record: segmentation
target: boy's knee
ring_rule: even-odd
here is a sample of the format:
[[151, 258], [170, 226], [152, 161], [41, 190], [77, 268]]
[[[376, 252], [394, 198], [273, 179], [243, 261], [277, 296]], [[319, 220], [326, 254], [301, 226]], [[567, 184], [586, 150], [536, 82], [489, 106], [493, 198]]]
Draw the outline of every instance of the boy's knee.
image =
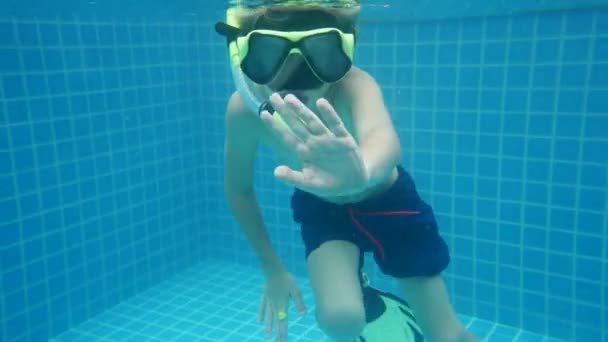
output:
[[336, 341], [352, 341], [359, 337], [366, 324], [365, 310], [362, 303], [336, 304], [330, 304], [317, 307], [316, 317], [320, 327], [329, 337]]

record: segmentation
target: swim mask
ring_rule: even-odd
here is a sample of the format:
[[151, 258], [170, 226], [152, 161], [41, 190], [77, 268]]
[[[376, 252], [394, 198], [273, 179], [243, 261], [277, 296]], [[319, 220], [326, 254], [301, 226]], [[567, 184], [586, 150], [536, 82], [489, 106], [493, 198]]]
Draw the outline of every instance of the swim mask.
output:
[[252, 31], [245, 31], [238, 27], [238, 21], [235, 17], [234, 9], [228, 9], [227, 14], [227, 23], [217, 23], [216, 31], [227, 38], [232, 53], [237, 54], [239, 66], [245, 75], [255, 83], [265, 85], [275, 78], [290, 55], [297, 54], [304, 60], [303, 67], [308, 70], [297, 69], [291, 78], [299, 79], [300, 83], [308, 78], [307, 84], [315, 84], [314, 80], [310, 80], [307, 74], [312, 74], [319, 82], [328, 83], [335, 83], [345, 76], [352, 67], [355, 41], [354, 33], [346, 33], [337, 26], [335, 18], [327, 13], [320, 13], [320, 20], [316, 20], [304, 11], [295, 11], [290, 15], [293, 19], [285, 21], [261, 18], [256, 23]]
[[237, 44], [243, 72], [254, 82], [260, 84], [267, 84], [275, 77], [289, 55], [293, 53], [302, 55], [308, 66], [317, 78], [326, 83], [333, 83], [339, 81], [350, 69], [352, 65], [354, 39], [352, 34], [346, 34], [335, 28], [321, 28], [313, 30], [294, 32], [284, 32], [272, 30], [253, 30], [246, 35], [237, 38]]

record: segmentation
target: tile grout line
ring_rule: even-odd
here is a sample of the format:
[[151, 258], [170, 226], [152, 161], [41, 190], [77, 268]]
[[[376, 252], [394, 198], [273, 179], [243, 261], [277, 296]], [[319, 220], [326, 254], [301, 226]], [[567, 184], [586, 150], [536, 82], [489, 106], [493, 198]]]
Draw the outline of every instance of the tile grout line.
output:
[[[17, 180], [17, 168], [15, 162], [15, 149], [13, 146], [13, 136], [12, 132], [8, 132], [10, 137], [7, 137], [8, 151], [12, 151], [11, 166], [13, 177], [13, 185], [16, 192], [19, 192], [20, 187]], [[17, 210], [17, 217], [16, 226], [19, 231], [19, 239], [22, 240], [24, 236], [23, 221], [23, 210], [20, 197], [15, 196], [14, 200]], [[12, 18], [11, 22], [13, 29], [13, 37], [17, 46], [20, 46], [21, 40], [19, 27], [17, 18]], [[33, 141], [33, 133], [31, 129], [32, 117], [32, 111], [29, 101], [25, 105], [26, 113], [22, 113], [27, 115], [26, 124], [29, 128], [29, 132], [30, 140]], [[33, 325], [29, 312], [24, 308], [23, 313], [28, 331]], [[19, 248], [19, 263], [23, 268], [26, 265], [25, 252], [24, 248]], [[25, 64], [22, 51], [18, 48], [18, 62], [20, 70], [25, 70]], [[15, 295], [22, 293], [26, 306], [29, 301], [29, 295], [25, 288], [15, 291]], [[24, 77], [20, 82], [23, 88], [24, 94], [28, 97], [30, 90]], [[34, 165], [32, 169], [36, 169], [38, 165], [38, 158], [36, 152], [32, 151]], [[25, 287], [27, 285], [26, 272], [23, 272], [21, 278]], [[39, 184], [34, 185], [34, 194], [39, 193]], [[40, 207], [40, 197], [37, 195], [37, 203]], [[50, 294], [48, 283], [45, 288]], [[47, 321], [50, 328], [52, 321]], [[45, 273], [47, 269], [45, 259]], [[46, 307], [49, 311], [51, 306]], [[8, 318], [5, 319], [8, 323]], [[5, 331], [6, 335], [9, 333]]]
[[[5, 300], [0, 300], [0, 326], [3, 326], [0, 330], [0, 338], [5, 341], [8, 341], [7, 329], [4, 327], [8, 327], [8, 319], [5, 304]], [[10, 134], [8, 126], [6, 130], [7, 136], [6, 140], [7, 144], [7, 155], [9, 155], [10, 164], [9, 169], [7, 174], [12, 178], [12, 182], [13, 188], [17, 191], [16, 173], [13, 158], [10, 158], [10, 151], [12, 151], [11, 140], [8, 136]], [[0, 100], [0, 108], [3, 112], [7, 123], [8, 121], [8, 113], [7, 102], [5, 98], [4, 82], [0, 82]], [[4, 282], [0, 282], [0, 291], [5, 297], [8, 292], [5, 288]], [[17, 216], [19, 217], [20, 210], [17, 203], [15, 203], [17, 210]], [[19, 239], [23, 238], [22, 234], [19, 234]], [[24, 283], [25, 281], [25, 274], [24, 276]], [[9, 226], [12, 223], [8, 223]], [[11, 23], [13, 27], [15, 26]]]
[[[524, 200], [527, 195], [527, 181], [528, 163], [530, 122], [532, 102], [531, 95], [533, 88], [534, 68], [536, 57], [538, 22], [538, 15], [534, 15], [532, 25], [531, 49], [528, 64], [530, 68], [528, 76], [528, 87], [526, 95], [525, 112], [524, 116], [525, 120], [525, 129], [523, 149], [523, 165], [521, 185], [522, 189], [520, 196], [520, 202], [519, 225], [519, 269], [524, 271], [524, 262], [525, 220], [525, 209]], [[524, 302], [524, 280], [526, 277], [526, 272], [522, 271], [519, 281], [518, 296], [519, 303], [518, 307], [523, 308]], [[523, 314], [518, 318], [520, 319], [519, 326], [523, 329], [526, 320]]]
[[481, 18], [480, 38], [479, 63], [480, 74], [477, 83], [476, 98], [474, 108], [475, 117], [474, 130], [474, 149], [476, 152], [474, 159], [474, 173], [472, 185], [472, 237], [472, 254], [474, 257], [474, 261], [472, 264], [473, 283], [472, 290], [474, 302], [474, 315], [477, 316], [481, 310], [478, 304], [477, 285], [475, 281], [478, 277], [478, 264], [475, 260], [479, 260], [478, 255], [478, 246], [479, 240], [478, 235], [478, 195], [480, 188], [478, 182], [480, 170], [480, 158], [478, 154], [480, 146], [480, 136], [482, 92], [483, 86], [483, 66], [485, 62], [486, 49], [487, 17]]
[[[508, 71], [510, 67], [510, 55], [512, 40], [512, 17], [506, 17], [506, 23], [504, 61], [504, 69], [502, 73], [503, 81], [502, 79], [501, 102], [500, 107], [503, 114], [499, 116], [498, 133], [499, 137], [498, 144], [497, 181], [496, 195], [497, 199], [496, 210], [497, 216], [496, 229], [500, 230], [502, 218], [502, 198], [501, 200], [503, 173], [503, 166], [505, 118], [504, 113], [505, 109], [508, 84]], [[500, 235], [498, 230], [496, 234], [495, 263], [495, 280], [498, 285], [500, 276], [500, 258], [499, 247]], [[494, 299], [497, 304], [500, 303], [500, 286], [494, 285]], [[496, 320], [498, 321], [501, 316], [501, 309], [503, 309], [500, 305], [496, 305]]]
[[[585, 62], [586, 68], [584, 83], [581, 113], [583, 114], [582, 121], [579, 133], [578, 150], [577, 172], [575, 206], [577, 210], [574, 227], [574, 243], [575, 255], [579, 255], [578, 238], [580, 235], [577, 224], [581, 205], [582, 174], [584, 159], [583, 161], [585, 134], [588, 123], [586, 119], [590, 116], [588, 109], [588, 100], [591, 87], [590, 84], [591, 80], [595, 43], [594, 39], [590, 39]], [[606, 332], [605, 319], [606, 311], [603, 307], [606, 291], [600, 287], [600, 335], [603, 336]], [[573, 288], [574, 294], [576, 294], [577, 285], [581, 280], [576, 279], [578, 269], [576, 259], [573, 263]], [[592, 18], [591, 26], [592, 38], [597, 31], [597, 18], [598, 14], [594, 10]], [[605, 266], [600, 271], [600, 282], [605, 285]], [[577, 338], [577, 324], [574, 324], [573, 334], [573, 338]], [[573, 315], [572, 322], [576, 322], [576, 307], [572, 309]], [[604, 243], [602, 245], [606, 249], [606, 238], [604, 233], [603, 239]], [[581, 305], [576, 299], [576, 295], [574, 295], [574, 303]]]
[[[559, 103], [559, 98], [562, 68], [562, 62], [564, 54], [564, 41], [562, 37], [564, 36], [566, 23], [564, 14], [560, 13], [560, 30], [556, 71], [556, 77], [553, 92], [554, 98], [552, 104], [553, 112], [551, 116], [551, 135], [549, 138], [549, 173], [547, 181], [547, 196], [546, 203], [544, 203], [546, 212], [545, 214], [547, 224], [550, 225], [550, 212], [553, 190], [553, 182], [555, 170], [554, 158], [555, 152], [555, 140], [557, 121], [557, 111]], [[550, 226], [544, 230], [543, 235], [545, 244], [543, 247], [543, 259], [544, 265], [543, 269], [544, 279], [544, 289], [548, 294], [549, 282], [548, 270], [549, 266], [549, 232]], [[543, 324], [543, 331], [546, 335], [549, 330], [549, 296], [546, 295], [542, 297], [544, 306], [542, 314], [544, 315]], [[534, 33], [538, 36], [538, 30]]]

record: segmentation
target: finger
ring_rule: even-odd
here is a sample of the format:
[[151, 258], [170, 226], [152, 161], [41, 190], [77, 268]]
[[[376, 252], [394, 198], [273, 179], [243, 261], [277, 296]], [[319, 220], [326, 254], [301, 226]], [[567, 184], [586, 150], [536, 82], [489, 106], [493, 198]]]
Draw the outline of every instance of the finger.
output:
[[303, 188], [309, 188], [313, 185], [310, 179], [304, 175], [304, 173], [300, 171], [296, 171], [284, 165], [282, 165], [275, 168], [274, 173], [275, 177], [284, 182], [296, 187]]
[[277, 304], [274, 308], [274, 312], [273, 314], [275, 322], [276, 332], [276, 341], [281, 342], [285, 340], [287, 336], [287, 327], [288, 323], [287, 310], [289, 297], [285, 297], [285, 301], [281, 300]]
[[[287, 336], [288, 319], [286, 318], [282, 320], [277, 320], [277, 341], [279, 342], [284, 342]], [[284, 313], [287, 310], [283, 310]]]
[[267, 306], [265, 310], [265, 319], [266, 329], [265, 327], [266, 335], [269, 337], [272, 331], [272, 324], [274, 320], [272, 312], [273, 311], [270, 306], [270, 304], [267, 304]]
[[260, 323], [262, 322], [262, 319], [265, 312], [266, 302], [266, 296], [264, 295], [262, 295], [261, 303], [260, 304], [258, 310], [257, 322]]
[[290, 128], [295, 136], [301, 140], [305, 141], [310, 138], [311, 134], [308, 129], [304, 124], [302, 120], [299, 119], [297, 113], [289, 106], [285, 102], [280, 95], [275, 93], [270, 98], [272, 104], [276, 111]]
[[316, 104], [319, 110], [320, 114], [328, 129], [335, 135], [339, 137], [344, 136], [348, 136], [349, 132], [345, 128], [342, 120], [333, 107], [326, 99], [319, 99]]
[[285, 127], [279, 124], [273, 119], [272, 115], [267, 111], [262, 111], [261, 116], [262, 120], [267, 127], [276, 134], [281, 141], [289, 148], [290, 148], [296, 152], [301, 144], [301, 141]]
[[291, 110], [296, 113], [298, 117], [304, 124], [305, 128], [307, 128], [310, 133], [314, 135], [322, 135], [331, 133], [328, 129], [314, 112], [313, 112], [295, 96], [290, 94], [285, 97], [284, 101]]
[[300, 315], [304, 315], [306, 312], [306, 307], [303, 300], [302, 295], [300, 288], [296, 286], [294, 290], [293, 289], [291, 295], [294, 302], [297, 310]]

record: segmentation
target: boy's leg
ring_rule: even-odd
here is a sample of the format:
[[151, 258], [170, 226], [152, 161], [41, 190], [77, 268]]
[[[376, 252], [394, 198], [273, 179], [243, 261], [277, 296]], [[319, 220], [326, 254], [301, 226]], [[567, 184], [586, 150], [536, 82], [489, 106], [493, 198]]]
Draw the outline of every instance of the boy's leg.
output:
[[479, 341], [476, 337], [466, 330], [462, 324], [458, 319], [450, 303], [446, 287], [443, 279], [439, 273], [438, 275], [430, 277], [415, 277], [401, 278], [397, 280], [402, 290], [407, 296], [407, 300], [414, 312], [415, 318], [427, 340], [431, 342], [460, 342]]
[[316, 317], [321, 329], [335, 341], [352, 341], [358, 337], [366, 324], [365, 314], [359, 277], [359, 249], [354, 243], [340, 240], [332, 240], [323, 243], [309, 254], [307, 261], [309, 275], [316, 302]]

